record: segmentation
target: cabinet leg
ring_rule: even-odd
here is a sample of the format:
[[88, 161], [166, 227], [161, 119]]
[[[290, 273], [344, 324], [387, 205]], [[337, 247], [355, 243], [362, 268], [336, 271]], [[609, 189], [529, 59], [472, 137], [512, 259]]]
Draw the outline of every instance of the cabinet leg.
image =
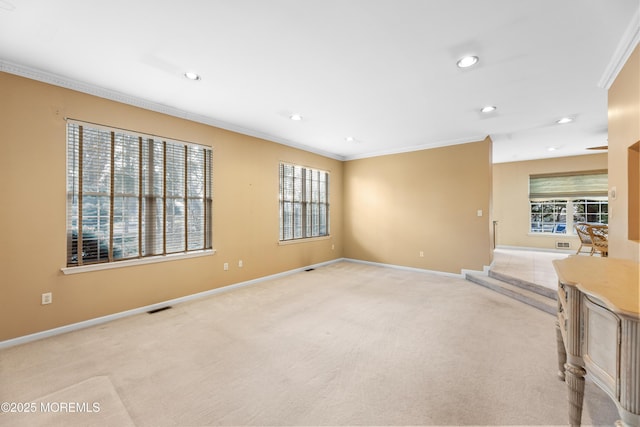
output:
[[565, 376], [568, 388], [569, 417], [570, 425], [573, 426], [581, 426], [581, 420], [584, 396], [585, 381], [584, 377], [586, 373], [585, 368], [567, 363], [565, 366]]
[[556, 320], [556, 336], [557, 342], [558, 364], [558, 376], [561, 381], [565, 381], [565, 370], [566, 356], [566, 352], [559, 323]]

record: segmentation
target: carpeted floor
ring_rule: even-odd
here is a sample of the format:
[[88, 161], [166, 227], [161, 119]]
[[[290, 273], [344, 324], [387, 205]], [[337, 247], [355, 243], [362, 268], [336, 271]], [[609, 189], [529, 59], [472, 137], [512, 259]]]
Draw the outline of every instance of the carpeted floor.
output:
[[[36, 399], [31, 399], [27, 402], [16, 402], [15, 413], [5, 414], [7, 425], [21, 425], [33, 427], [66, 426], [71, 425], [86, 426], [111, 426], [134, 427], [134, 424], [107, 376], [96, 376]], [[0, 421], [4, 422], [3, 416], [0, 414]]]
[[[0, 402], [38, 402], [61, 399], [100, 404], [100, 413], [24, 414], [0, 413], [1, 426], [62, 425], [210, 426], [229, 425], [567, 425], [566, 384], [557, 379], [554, 317], [459, 278], [341, 261], [309, 272], [302, 272], [184, 304], [153, 314], [139, 315], [0, 351]], [[595, 385], [587, 383], [583, 424], [612, 425], [618, 417], [613, 404]], [[98, 392], [86, 391], [87, 384], [94, 384]]]

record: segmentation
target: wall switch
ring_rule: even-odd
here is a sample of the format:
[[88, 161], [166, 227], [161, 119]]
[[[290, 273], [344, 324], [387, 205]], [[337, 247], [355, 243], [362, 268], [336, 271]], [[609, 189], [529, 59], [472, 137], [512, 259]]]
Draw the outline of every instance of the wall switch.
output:
[[482, 217], [483, 216], [483, 212], [480, 208], [478, 211], [477, 209], [477, 215], [478, 217]]
[[224, 271], [228, 271], [229, 269], [229, 265], [228, 263], [224, 263], [223, 266]]
[[242, 268], [243, 266], [243, 260], [239, 260], [238, 263], [238, 267]]
[[41, 296], [41, 305], [45, 305], [53, 303], [52, 302], [52, 293], [50, 292], [46, 293], [43, 293]]
[[420, 251], [419, 254], [420, 257], [424, 257], [424, 252], [422, 251]]

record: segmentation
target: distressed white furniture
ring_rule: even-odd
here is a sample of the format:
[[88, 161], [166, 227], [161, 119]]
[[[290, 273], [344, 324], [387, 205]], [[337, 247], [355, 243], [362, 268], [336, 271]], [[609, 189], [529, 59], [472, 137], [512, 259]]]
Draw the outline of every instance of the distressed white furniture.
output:
[[620, 259], [572, 256], [565, 259], [552, 261], [559, 278], [557, 336], [558, 345], [559, 375], [568, 384], [569, 420], [572, 425], [579, 426], [581, 422], [585, 374], [597, 385], [607, 393], [616, 404], [621, 419], [615, 425], [640, 427], [640, 275], [638, 263]]

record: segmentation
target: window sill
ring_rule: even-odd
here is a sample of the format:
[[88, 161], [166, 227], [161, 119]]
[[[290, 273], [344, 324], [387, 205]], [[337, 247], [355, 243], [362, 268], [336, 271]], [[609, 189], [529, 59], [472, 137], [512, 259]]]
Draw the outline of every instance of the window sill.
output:
[[326, 240], [330, 239], [332, 237], [329, 235], [327, 236], [323, 236], [307, 238], [302, 238], [290, 240], [280, 241], [278, 241], [278, 245], [287, 245], [303, 243], [319, 241]]
[[553, 233], [547, 232], [533, 233], [529, 232], [527, 235], [530, 237], [534, 236], [553, 237], [573, 237], [577, 238], [578, 237], [576, 234], [560, 233]]
[[208, 256], [215, 254], [215, 249], [211, 249], [209, 250], [205, 250], [186, 253], [172, 254], [139, 259], [127, 260], [109, 263], [91, 264], [91, 265], [72, 267], [65, 267], [61, 268], [62, 273], [66, 275], [82, 273], [94, 271], [105, 270], [149, 264], [166, 262], [178, 260]]

